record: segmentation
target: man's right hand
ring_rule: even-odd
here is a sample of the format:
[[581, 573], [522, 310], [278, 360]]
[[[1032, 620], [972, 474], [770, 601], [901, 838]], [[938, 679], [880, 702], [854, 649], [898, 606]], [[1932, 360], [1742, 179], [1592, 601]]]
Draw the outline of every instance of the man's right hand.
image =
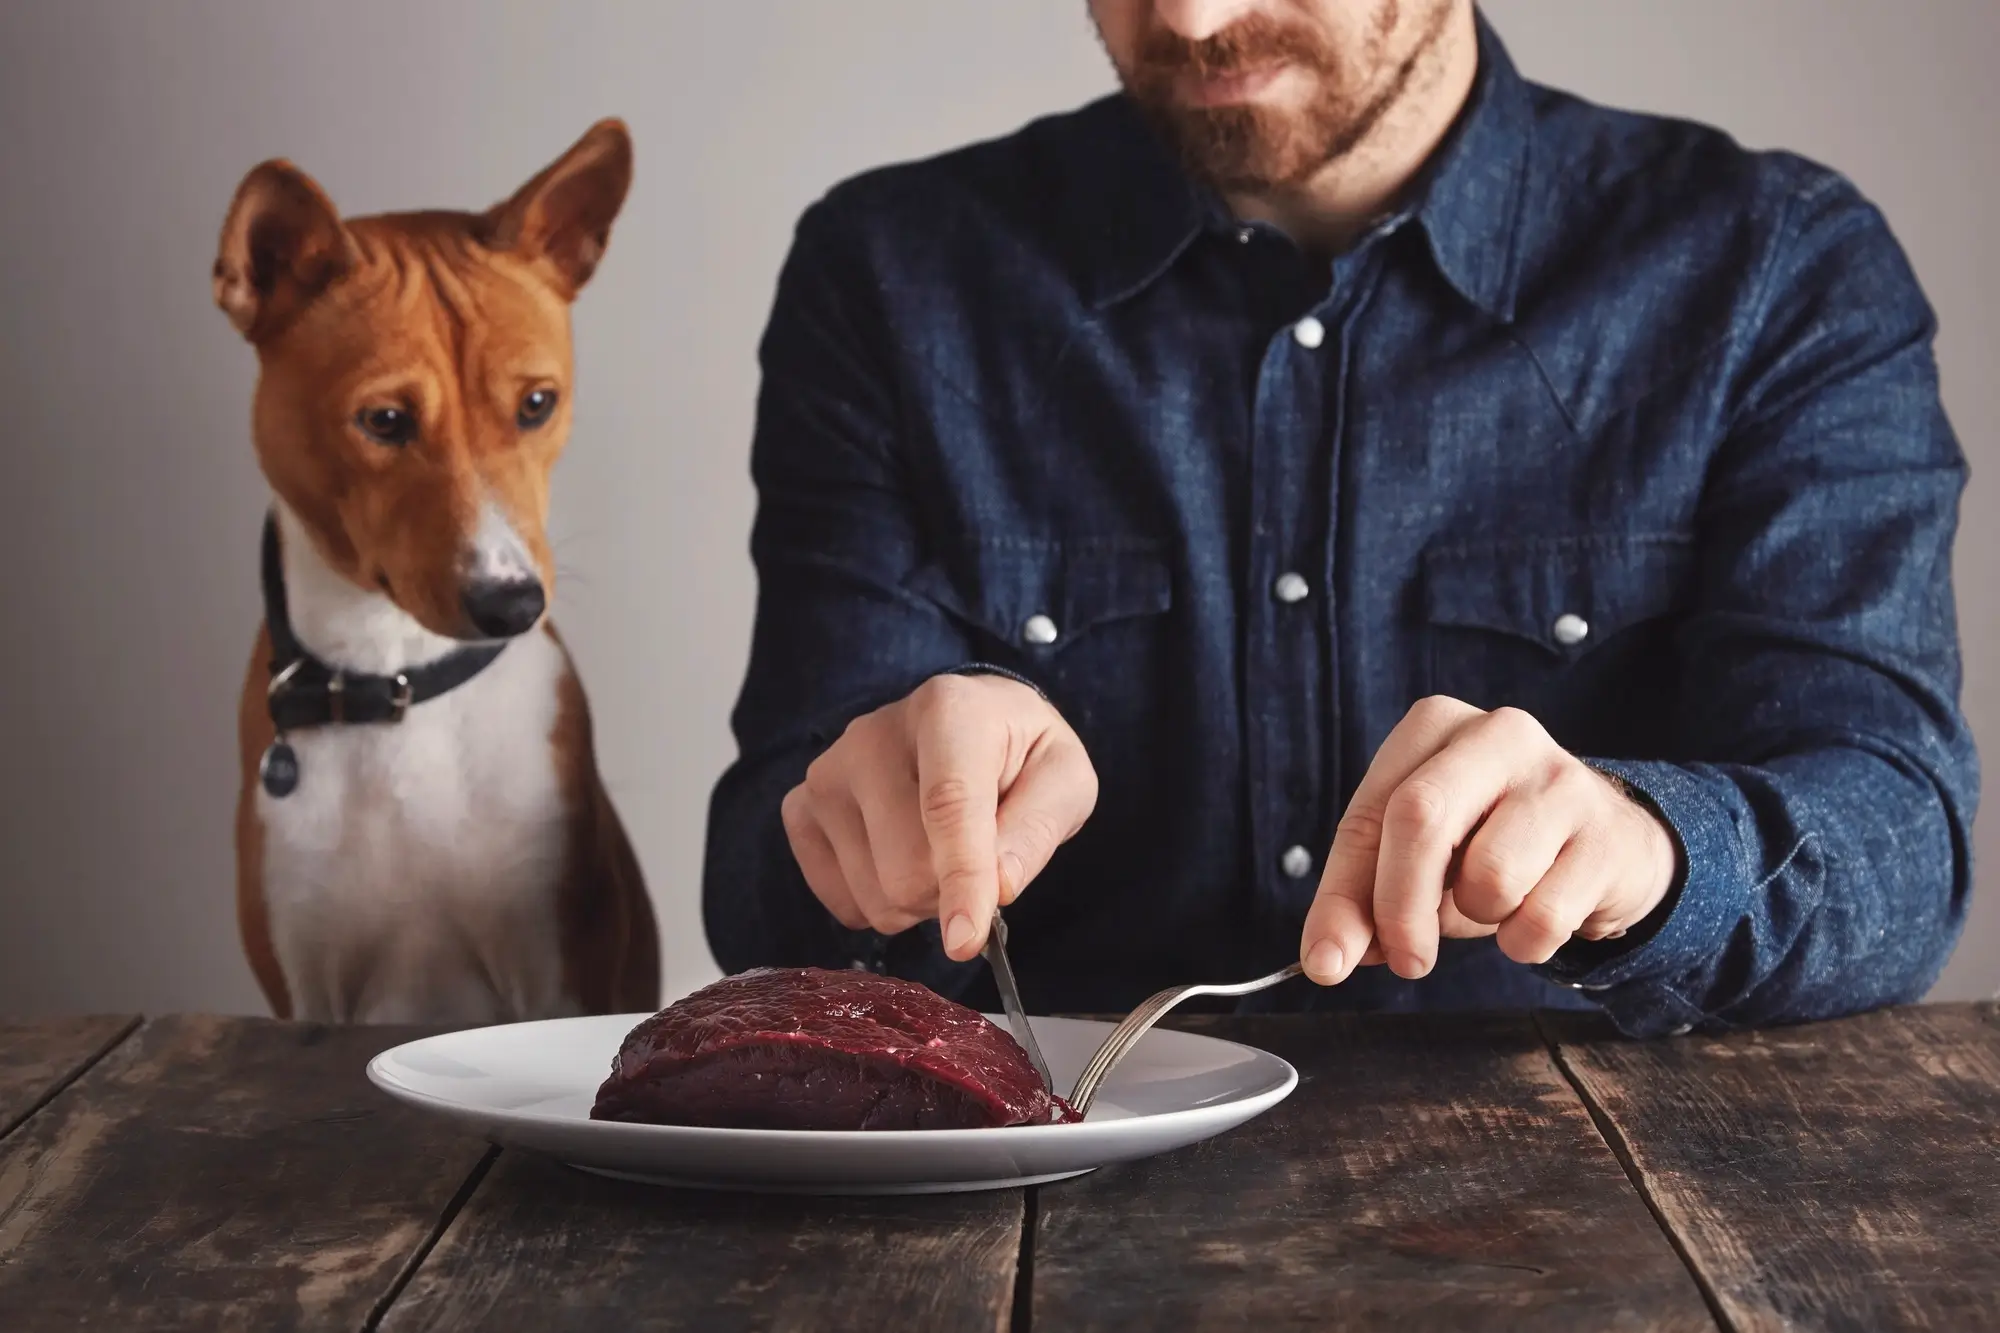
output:
[[947, 955], [962, 962], [978, 955], [997, 906], [1010, 903], [1045, 866], [1057, 847], [1078, 832], [1095, 807], [1098, 779], [1080, 740], [1052, 706], [1029, 687], [1003, 677], [942, 675], [931, 679], [907, 697], [853, 721], [782, 802], [783, 822], [793, 851], [814, 894], [845, 927], [894, 934], [936, 915]]

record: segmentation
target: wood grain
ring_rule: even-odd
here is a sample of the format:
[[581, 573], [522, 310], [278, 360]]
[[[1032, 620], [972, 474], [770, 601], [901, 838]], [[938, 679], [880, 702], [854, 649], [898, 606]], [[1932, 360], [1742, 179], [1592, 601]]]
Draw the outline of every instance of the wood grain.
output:
[[1020, 1191], [895, 1198], [825, 1198], [712, 1194], [600, 1179], [528, 1154], [506, 1151], [390, 1310], [382, 1328], [389, 1333], [498, 1326], [539, 1330], [802, 1330], [810, 1333], [993, 1330], [1004, 1327], [1012, 1299], [1023, 1207]]
[[1040, 1188], [1033, 1264], [1033, 1333], [1080, 1329], [1454, 1329], [1478, 1327], [1705, 1330], [1715, 1327], [1697, 1287], [1630, 1183], [1529, 1019], [1306, 1016], [1177, 1020], [1172, 1024], [1255, 1045], [1288, 1058], [1302, 1074], [1299, 1089], [1265, 1117], [1193, 1148]]
[[2000, 1022], [1992, 1005], [1907, 1008], [1806, 1027], [1646, 1043], [1584, 1039], [1560, 1017], [1544, 1020], [1562, 1040], [1560, 1055], [1608, 1123], [1734, 1329], [2000, 1329]]
[[87, 1016], [23, 1022], [0, 1022], [0, 1138], [4, 1138], [45, 1102], [133, 1030], [139, 1021], [136, 1016]]
[[366, 1059], [411, 1034], [381, 1029], [331, 1029], [258, 1020], [182, 1017], [148, 1023], [0, 1145], [0, 1328], [15, 1333], [61, 1328], [177, 1330], [360, 1328], [436, 1230], [439, 1219], [486, 1149], [394, 1104], [366, 1084]]

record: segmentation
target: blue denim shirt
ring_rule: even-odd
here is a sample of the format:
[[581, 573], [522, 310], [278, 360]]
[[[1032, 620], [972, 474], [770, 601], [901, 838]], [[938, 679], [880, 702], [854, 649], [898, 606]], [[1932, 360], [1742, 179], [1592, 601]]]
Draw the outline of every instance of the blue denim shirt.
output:
[[1543, 968], [1512, 963], [1490, 941], [1447, 941], [1433, 974], [1412, 983], [1374, 967], [1327, 991], [1299, 981], [1247, 1004], [1404, 1010], [1598, 1005], [1633, 1035], [1807, 1019], [1920, 997], [1943, 965], [1964, 917], [1978, 770], [1964, 718], [1949, 558], [1966, 466], [1936, 391], [1932, 313], [1884, 219], [1841, 177], [1790, 155], [1748, 152], [1714, 129], [1604, 109], [1523, 81], [1484, 24], [1474, 95], [1406, 202], [1328, 269], [1268, 226], [1239, 226], [1116, 97], [993, 142], [843, 183], [801, 219], [766, 332], [752, 466], [760, 501], [751, 545], [761, 584], [748, 677], [733, 721], [742, 752], [713, 795], [704, 894], [708, 936], [721, 966], [866, 963], [992, 1007], [984, 966], [946, 961], [933, 924], [887, 941], [842, 930], [806, 890], [779, 823], [780, 799], [849, 720], [962, 663], [992, 662], [1038, 683], [1081, 735], [1101, 777], [1097, 814], [1008, 913], [1015, 966], [1033, 1010], [1117, 1010], [1172, 982], [1250, 977], [1294, 959], [1338, 815], [1387, 731], [1425, 694], [1528, 709], [1562, 745], [1620, 777], [1665, 817], [1684, 864], [1666, 904], [1623, 940], [1570, 944]]

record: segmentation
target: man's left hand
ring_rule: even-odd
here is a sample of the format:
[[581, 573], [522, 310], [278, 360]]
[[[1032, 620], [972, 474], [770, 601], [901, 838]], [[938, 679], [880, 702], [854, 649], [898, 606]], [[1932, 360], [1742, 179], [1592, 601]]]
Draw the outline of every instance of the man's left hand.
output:
[[1573, 937], [1613, 938], [1640, 922], [1662, 902], [1674, 879], [1678, 855], [1666, 827], [1611, 780], [1563, 750], [1531, 715], [1513, 708], [1487, 712], [1441, 695], [1419, 701], [1383, 742], [1341, 820], [1302, 936], [1301, 957], [1308, 975], [1322, 985], [1344, 980], [1356, 966], [1385, 962], [1402, 978], [1424, 977], [1435, 964], [1440, 936], [1496, 935], [1501, 951], [1521, 963], [1543, 963]]

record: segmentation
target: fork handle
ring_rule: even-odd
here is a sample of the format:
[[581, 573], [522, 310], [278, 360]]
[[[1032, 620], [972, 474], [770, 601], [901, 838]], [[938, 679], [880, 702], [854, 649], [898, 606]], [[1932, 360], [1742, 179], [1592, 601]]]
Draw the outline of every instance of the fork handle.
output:
[[1283, 969], [1248, 982], [1228, 984], [1200, 984], [1174, 988], [1158, 993], [1143, 1003], [1116, 1026], [1086, 1064], [1067, 1100], [1080, 1117], [1085, 1115], [1109, 1072], [1161, 1018], [1186, 999], [1197, 996], [1241, 996], [1274, 987], [1302, 973], [1302, 965], [1296, 962]]
[[1185, 998], [1200, 995], [1233, 997], [1257, 992], [1273, 987], [1302, 973], [1302, 963], [1295, 962], [1287, 967], [1266, 976], [1242, 983], [1214, 985], [1195, 985], [1189, 987], [1169, 1005], [1169, 1009]]

